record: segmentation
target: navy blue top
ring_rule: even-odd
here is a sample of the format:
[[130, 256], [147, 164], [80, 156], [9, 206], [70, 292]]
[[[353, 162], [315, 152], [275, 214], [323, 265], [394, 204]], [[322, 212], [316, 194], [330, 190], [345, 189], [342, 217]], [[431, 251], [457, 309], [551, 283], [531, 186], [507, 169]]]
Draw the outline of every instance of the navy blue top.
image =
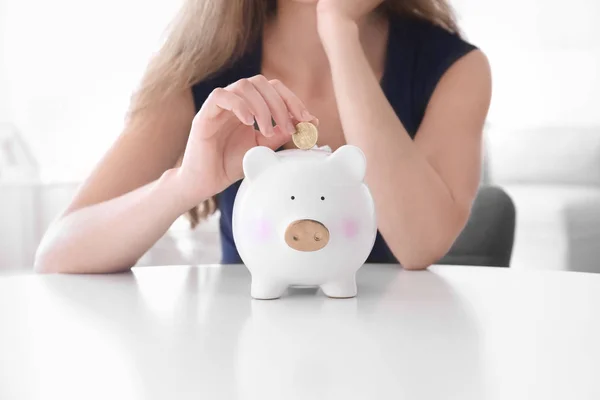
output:
[[[410, 136], [414, 139], [422, 120], [430, 98], [440, 78], [453, 63], [476, 47], [457, 36], [429, 22], [413, 17], [396, 17], [391, 17], [385, 67], [381, 85], [386, 96]], [[192, 88], [197, 111], [205, 100], [214, 88], [226, 86], [242, 78], [247, 78], [261, 73], [262, 44], [260, 39], [252, 50], [231, 66], [220, 71], [212, 77], [197, 84]], [[232, 213], [234, 200], [241, 181], [238, 181], [217, 196], [217, 203], [221, 214], [220, 225], [222, 256], [222, 263], [226, 264], [242, 262], [236, 249], [232, 232]], [[382, 237], [378, 232], [373, 249], [367, 261], [371, 263], [398, 263]]]

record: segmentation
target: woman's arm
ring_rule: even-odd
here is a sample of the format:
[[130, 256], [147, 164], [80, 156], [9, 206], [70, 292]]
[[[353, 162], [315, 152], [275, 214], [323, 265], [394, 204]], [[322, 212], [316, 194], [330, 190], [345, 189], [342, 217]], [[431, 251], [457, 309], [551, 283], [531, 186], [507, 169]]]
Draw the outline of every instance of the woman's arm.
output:
[[103, 202], [76, 210], [55, 221], [45, 235], [36, 255], [35, 270], [39, 272], [74, 273], [109, 273], [118, 272], [131, 268], [138, 260], [168, 229], [177, 218], [194, 205], [185, 202], [180, 194], [184, 188], [175, 168], [167, 171], [157, 180], [125, 194]]
[[[191, 91], [169, 99], [153, 107], [153, 111], [138, 115], [129, 122], [127, 129], [83, 186], [66, 213], [52, 225], [42, 242], [36, 258], [36, 270], [43, 272], [100, 273], [123, 271], [130, 267], [161, 237], [176, 218], [203, 200], [221, 191], [243, 177], [242, 164], [243, 155], [251, 148], [260, 145], [276, 149], [290, 140], [293, 129], [292, 117], [299, 121], [313, 120], [305, 106], [292, 92], [279, 81], [269, 81], [263, 76], [258, 75], [245, 79], [241, 79], [225, 87], [212, 90], [196, 115]], [[173, 168], [184, 149], [181, 167]], [[261, 128], [259, 132], [253, 126], [255, 119]], [[276, 120], [276, 126], [272, 127], [271, 120]]]
[[167, 230], [176, 218], [193, 206], [181, 195], [186, 191], [173, 167], [184, 150], [195, 112], [191, 92], [187, 92], [173, 98], [162, 108], [162, 112], [135, 118], [130, 122], [123, 133], [89, 178], [84, 183], [68, 208], [51, 226], [45, 235], [36, 255], [35, 270], [39, 272], [82, 273], [103, 273], [118, 272], [130, 268]]
[[472, 52], [455, 63], [441, 79], [431, 98], [416, 139], [412, 140], [383, 93], [360, 44], [357, 25], [352, 21], [332, 15], [319, 16], [320, 34], [331, 65], [334, 88], [345, 136], [348, 143], [357, 145], [364, 151], [368, 161], [366, 180], [374, 196], [380, 231], [394, 254], [406, 269], [424, 269], [445, 255], [465, 225], [479, 184], [483, 125], [488, 111], [491, 95], [491, 73], [486, 57], [479, 51]]

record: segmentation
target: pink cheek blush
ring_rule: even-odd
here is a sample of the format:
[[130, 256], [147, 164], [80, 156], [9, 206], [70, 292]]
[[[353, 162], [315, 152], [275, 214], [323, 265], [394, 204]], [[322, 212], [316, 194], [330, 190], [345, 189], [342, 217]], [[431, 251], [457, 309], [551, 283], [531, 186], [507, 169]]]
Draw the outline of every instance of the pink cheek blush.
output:
[[265, 219], [261, 219], [256, 221], [255, 220], [253, 232], [256, 241], [267, 241], [271, 237], [272, 233], [272, 227], [269, 221]]
[[353, 219], [346, 219], [342, 221], [342, 229], [343, 233], [346, 238], [350, 239], [355, 238], [358, 233], [358, 223]]

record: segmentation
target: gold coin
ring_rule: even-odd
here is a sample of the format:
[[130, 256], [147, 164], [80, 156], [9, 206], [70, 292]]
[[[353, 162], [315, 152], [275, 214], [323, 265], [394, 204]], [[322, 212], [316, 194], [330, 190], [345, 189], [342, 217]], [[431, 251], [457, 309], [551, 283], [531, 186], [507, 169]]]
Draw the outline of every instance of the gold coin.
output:
[[294, 144], [300, 149], [307, 150], [313, 148], [316, 144], [318, 140], [318, 132], [316, 126], [309, 122], [301, 122], [296, 125], [296, 130], [292, 137]]

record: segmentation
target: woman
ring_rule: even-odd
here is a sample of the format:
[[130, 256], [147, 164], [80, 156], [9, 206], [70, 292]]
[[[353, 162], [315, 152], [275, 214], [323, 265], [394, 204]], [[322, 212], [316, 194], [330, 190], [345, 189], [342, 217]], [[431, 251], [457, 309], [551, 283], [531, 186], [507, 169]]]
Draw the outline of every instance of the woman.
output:
[[259, 144], [276, 149], [289, 147], [294, 124], [303, 120], [319, 124], [320, 145], [328, 145], [334, 150], [346, 142], [361, 147], [368, 161], [366, 179], [375, 201], [380, 231], [369, 262], [399, 262], [407, 269], [424, 269], [441, 258], [448, 250], [466, 223], [479, 184], [482, 131], [491, 96], [490, 68], [484, 54], [461, 38], [446, 0], [187, 0], [160, 52], [150, 64], [139, 91], [133, 99], [125, 130], [83, 185], [63, 215], [50, 227], [36, 255], [36, 270], [44, 272], [79, 273], [107, 273], [129, 269], [165, 233], [173, 221], [188, 210], [194, 225], [218, 206], [221, 212], [221, 233], [224, 263], [239, 262], [231, 231], [232, 203], [242, 175], [242, 157], [248, 149]]

